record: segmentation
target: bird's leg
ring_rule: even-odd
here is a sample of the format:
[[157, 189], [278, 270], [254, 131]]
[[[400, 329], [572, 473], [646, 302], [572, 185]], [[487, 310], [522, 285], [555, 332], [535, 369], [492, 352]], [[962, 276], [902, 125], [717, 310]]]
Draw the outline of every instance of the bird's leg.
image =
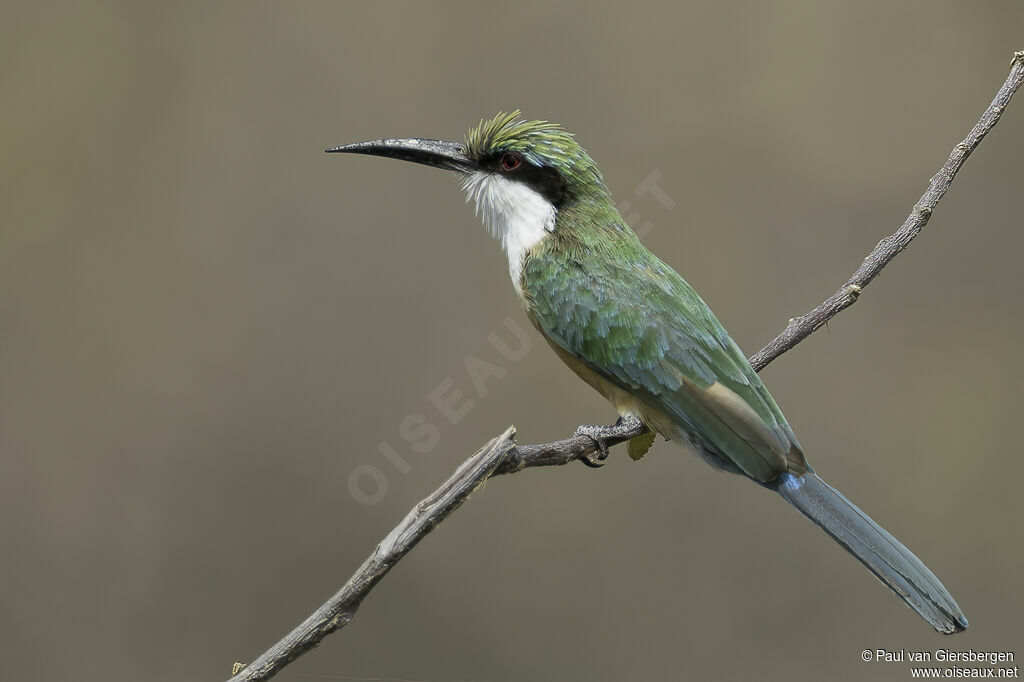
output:
[[596, 468], [603, 466], [609, 455], [608, 440], [619, 438], [626, 438], [639, 435], [635, 432], [643, 428], [643, 423], [636, 415], [621, 416], [614, 424], [609, 426], [595, 425], [582, 425], [576, 431], [574, 436], [585, 436], [591, 439], [596, 445], [599, 451], [587, 456], [583, 456], [579, 459], [588, 466]]

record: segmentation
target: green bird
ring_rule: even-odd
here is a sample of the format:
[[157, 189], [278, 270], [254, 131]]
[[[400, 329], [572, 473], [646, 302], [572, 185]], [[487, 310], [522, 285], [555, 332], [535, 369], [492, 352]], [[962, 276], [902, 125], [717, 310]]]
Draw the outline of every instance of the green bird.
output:
[[[969, 622], [947, 589], [914, 554], [814, 472], [785, 416], [735, 342], [702, 299], [680, 275], [650, 252], [621, 217], [594, 161], [573, 136], [556, 123], [522, 120], [517, 112], [502, 113], [470, 130], [464, 143], [418, 138], [382, 139], [345, 145], [325, 151], [385, 156], [455, 171], [476, 211], [507, 254], [512, 283], [529, 318], [557, 354], [577, 374], [612, 403], [621, 418], [611, 427], [581, 427], [607, 457], [606, 439], [636, 432], [641, 422], [653, 432], [690, 448], [716, 468], [746, 477], [775, 492], [828, 533], [942, 634], [965, 630]], [[650, 436], [630, 441], [630, 454], [638, 459], [650, 445]]]

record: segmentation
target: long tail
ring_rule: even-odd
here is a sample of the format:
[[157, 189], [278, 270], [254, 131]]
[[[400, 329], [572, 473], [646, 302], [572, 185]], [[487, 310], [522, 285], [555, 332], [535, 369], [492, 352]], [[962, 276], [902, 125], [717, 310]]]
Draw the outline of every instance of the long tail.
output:
[[968, 622], [957, 603], [936, 576], [908, 549], [841, 494], [813, 472], [809, 471], [801, 476], [782, 474], [772, 487], [803, 514], [817, 524], [866, 566], [882, 581], [940, 633], [951, 634], [967, 629]]

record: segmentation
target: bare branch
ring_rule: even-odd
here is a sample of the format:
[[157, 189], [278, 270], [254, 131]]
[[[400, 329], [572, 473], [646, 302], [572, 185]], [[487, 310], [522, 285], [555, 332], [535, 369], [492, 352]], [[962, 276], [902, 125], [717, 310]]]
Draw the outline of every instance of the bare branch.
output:
[[1024, 82], [1024, 50], [1014, 54], [1009, 75], [995, 97], [963, 141], [955, 146], [944, 164], [932, 178], [928, 187], [903, 224], [895, 233], [881, 240], [844, 285], [830, 297], [808, 313], [791, 320], [778, 336], [749, 359], [753, 369], [759, 371], [825, 324], [833, 317], [856, 302], [862, 291], [921, 231], [928, 222], [934, 209], [953, 181], [964, 162], [998, 121], [1011, 97]]
[[[320, 642], [324, 637], [349, 623], [363, 600], [391, 568], [490, 477], [517, 472], [529, 467], [564, 465], [577, 460], [589, 461], [599, 448], [589, 436], [577, 436], [544, 445], [514, 445], [515, 427], [509, 427], [462, 464], [442, 486], [414, 507], [388, 535], [342, 588], [301, 624], [249, 665], [236, 664], [231, 682], [266, 680]], [[812, 311], [790, 321], [781, 334], [750, 359], [751, 365], [759, 371], [855, 302], [862, 291], [896, 255], [912, 241], [927, 223], [936, 205], [951, 184], [965, 160], [997, 122], [1013, 94], [1024, 82], [1024, 55], [1024, 51], [1015, 53], [1009, 76], [989, 106], [964, 140], [956, 146], [904, 223], [897, 232], [881, 240], [847, 282], [834, 294]], [[647, 433], [646, 427], [640, 425], [606, 440], [608, 447]]]
[[[529, 467], [562, 465], [585, 458], [598, 450], [595, 442], [587, 436], [579, 436], [543, 445], [515, 445], [516, 428], [510, 426], [505, 432], [493, 439], [467, 460], [436, 491], [416, 505], [376, 548], [342, 588], [314, 613], [256, 660], [247, 666], [236, 664], [231, 682], [269, 679], [285, 666], [316, 645], [327, 635], [348, 624], [354, 616], [362, 601], [391, 568], [423, 538], [456, 509], [489, 477], [517, 472]], [[646, 432], [646, 427], [640, 426], [631, 432], [606, 440], [609, 447]]]
[[377, 547], [344, 586], [313, 614], [255, 661], [237, 671], [232, 680], [267, 680], [293, 660], [313, 647], [325, 636], [346, 625], [354, 616], [364, 598], [390, 569], [421, 539], [456, 509], [503, 463], [514, 446], [515, 428], [511, 427], [493, 439], [460, 466], [456, 472], [432, 494], [417, 504]]

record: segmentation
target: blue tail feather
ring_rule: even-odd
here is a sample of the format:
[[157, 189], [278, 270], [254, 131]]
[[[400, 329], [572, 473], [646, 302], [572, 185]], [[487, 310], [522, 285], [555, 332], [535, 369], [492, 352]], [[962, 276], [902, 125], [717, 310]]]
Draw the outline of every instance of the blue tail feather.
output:
[[913, 609], [940, 633], [951, 634], [967, 629], [968, 622], [959, 606], [937, 577], [908, 549], [851, 502], [812, 471], [801, 475], [783, 474], [769, 485], [798, 510], [818, 525], [866, 566]]

